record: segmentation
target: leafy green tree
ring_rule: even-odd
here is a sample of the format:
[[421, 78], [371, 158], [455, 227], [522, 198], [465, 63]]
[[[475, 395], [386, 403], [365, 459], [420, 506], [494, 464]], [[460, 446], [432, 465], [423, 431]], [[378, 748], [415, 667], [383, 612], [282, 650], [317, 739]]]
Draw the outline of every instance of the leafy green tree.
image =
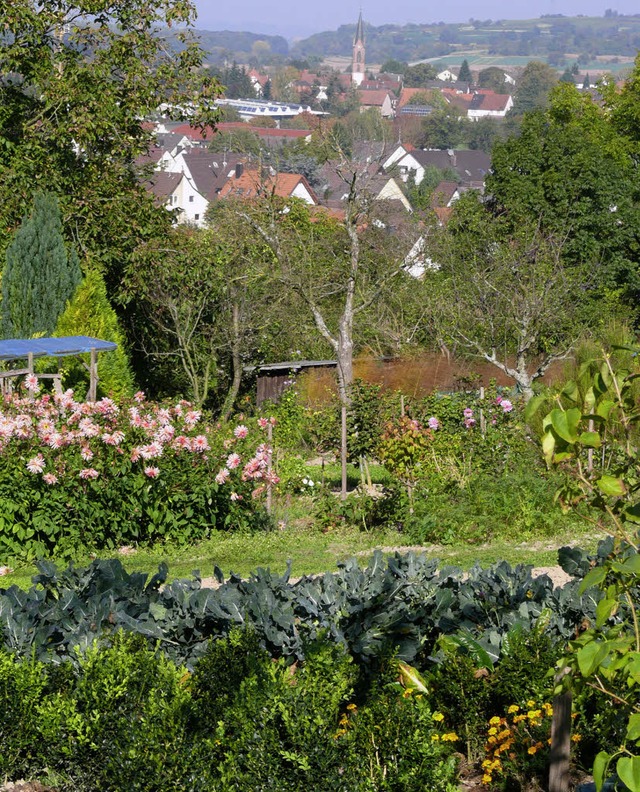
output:
[[478, 86], [483, 89], [487, 89], [492, 90], [496, 93], [506, 93], [508, 92], [504, 77], [504, 73], [503, 70], [496, 67], [488, 67], [488, 68], [481, 70], [478, 75]]
[[73, 249], [68, 250], [63, 239], [61, 218], [57, 197], [51, 193], [36, 193], [32, 214], [24, 219], [6, 253], [6, 261], [2, 276], [2, 297], [1, 310], [2, 332], [4, 338], [28, 338], [40, 335], [50, 335], [81, 278], [81, 272], [78, 257]]
[[209, 144], [209, 150], [217, 152], [229, 152], [245, 154], [258, 158], [263, 152], [263, 148], [261, 140], [256, 133], [248, 129], [239, 127], [228, 131], [216, 131]]
[[470, 149], [480, 150], [490, 154], [496, 141], [503, 139], [505, 136], [505, 126], [502, 120], [486, 117], [466, 125], [467, 141]]
[[494, 214], [508, 217], [513, 229], [523, 222], [536, 223], [548, 234], [563, 240], [563, 259], [576, 265], [591, 261], [594, 268], [594, 282], [607, 289], [623, 289], [630, 303], [635, 304], [639, 286], [637, 256], [640, 221], [640, 192], [636, 174], [635, 143], [617, 132], [615, 109], [609, 113], [571, 85], [562, 82], [552, 92], [550, 109], [524, 115], [520, 137], [496, 143], [493, 150], [491, 174], [487, 177], [487, 189]]
[[403, 75], [408, 68], [408, 63], [405, 61], [401, 61], [393, 58], [389, 58], [380, 66], [380, 73], [397, 74]]
[[549, 103], [549, 98], [551, 90], [558, 81], [557, 73], [547, 64], [540, 61], [529, 61], [517, 83], [512, 112], [517, 115], [539, 108], [546, 108]]
[[465, 139], [466, 129], [466, 122], [459, 114], [451, 110], [447, 111], [436, 111], [425, 118], [422, 127], [423, 136], [422, 147], [427, 148], [455, 148]]
[[216, 316], [222, 283], [215, 275], [215, 253], [208, 244], [208, 236], [193, 228], [175, 228], [165, 240], [153, 240], [139, 247], [125, 277], [125, 300], [135, 302], [140, 319], [135, 328], [135, 342], [150, 358], [151, 392], [157, 395], [162, 392], [160, 382], [169, 380], [167, 391], [173, 393], [184, 391], [196, 405], [204, 405], [216, 381], [217, 345]]
[[432, 64], [424, 63], [419, 63], [407, 68], [404, 73], [404, 85], [407, 87], [424, 87], [427, 83], [435, 78], [438, 72]]
[[473, 79], [471, 71], [467, 59], [464, 59], [461, 66], [458, 76], [458, 81], [463, 82], [472, 83]]
[[535, 225], [523, 226], [512, 232], [505, 228], [500, 219], [493, 220], [475, 193], [466, 193], [455, 205], [453, 215], [447, 227], [432, 234], [429, 255], [440, 267], [439, 272], [431, 272], [424, 278], [424, 293], [430, 307], [430, 322], [433, 334], [443, 344], [486, 360], [514, 380], [526, 400], [533, 396], [533, 385], [547, 370], [553, 361], [567, 355], [580, 331], [588, 280], [587, 268], [564, 267], [561, 257], [562, 247], [559, 241], [542, 233]]
[[[104, 279], [98, 271], [92, 268], [87, 271], [85, 276], [57, 322], [54, 335], [58, 337], [78, 335], [85, 335], [116, 343], [119, 347], [114, 351], [104, 353], [98, 356], [98, 386], [100, 392], [111, 397], [120, 398], [133, 395], [135, 383], [126, 350], [126, 340], [117, 316], [108, 299]], [[81, 382], [89, 383], [86, 370], [75, 358], [67, 358], [65, 362], [65, 383], [75, 388]]]
[[[98, 264], [106, 269], [109, 285], [120, 282], [119, 269], [143, 236], [164, 232], [171, 219], [161, 206], [157, 208], [141, 183], [133, 163], [147, 150], [154, 137], [144, 122], [163, 101], [170, 116], [209, 124], [216, 120], [214, 101], [220, 90], [216, 82], [199, 71], [203, 56], [188, 27], [195, 18], [195, 6], [188, 0], [93, 0], [90, 4], [64, 0], [13, 0], [2, 5], [3, 34], [0, 40], [0, 74], [13, 76], [0, 80], [0, 138], [3, 142], [0, 164], [0, 248], [8, 243], [1, 235], [13, 231], [29, 207], [34, 186], [46, 181], [47, 189], [59, 195], [63, 222], [82, 253], [90, 252]], [[179, 46], [170, 48], [158, 28], [172, 28]]]

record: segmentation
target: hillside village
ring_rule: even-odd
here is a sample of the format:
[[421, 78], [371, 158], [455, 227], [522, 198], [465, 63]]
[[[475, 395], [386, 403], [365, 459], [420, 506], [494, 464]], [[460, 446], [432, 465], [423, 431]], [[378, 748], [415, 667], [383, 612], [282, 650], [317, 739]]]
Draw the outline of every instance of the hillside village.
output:
[[[224, 117], [214, 128], [198, 129], [184, 123], [170, 123], [165, 117], [147, 126], [155, 132], [156, 144], [137, 164], [152, 167], [147, 183], [157, 200], [174, 213], [176, 222], [205, 226], [208, 208], [215, 202], [230, 196], [252, 197], [272, 192], [284, 198], [296, 197], [309, 204], [339, 211], [343, 202], [341, 179], [335, 177], [337, 161], [323, 161], [314, 179], [302, 173], [280, 171], [283, 149], [303, 154], [325, 125], [324, 133], [341, 113], [355, 109], [385, 122], [374, 139], [361, 141], [353, 158], [368, 171], [367, 189], [375, 200], [397, 201], [408, 213], [414, 211], [410, 193], [422, 183], [425, 173], [440, 173], [442, 178], [430, 187], [428, 201], [422, 196], [420, 208], [430, 208], [444, 222], [453, 203], [469, 188], [483, 193], [485, 177], [490, 167], [491, 142], [499, 136], [514, 106], [514, 94], [523, 69], [508, 72], [494, 68], [474, 73], [466, 66], [438, 71], [423, 68], [420, 85], [405, 85], [403, 75], [372, 70], [367, 66], [364, 26], [361, 13], [354, 34], [351, 68], [347, 72], [288, 69], [290, 78], [283, 93], [298, 100], [285, 102], [272, 98], [272, 76], [255, 68], [233, 65], [232, 71], [252, 94], [240, 97], [225, 95], [216, 101]], [[426, 118], [451, 117], [460, 125], [484, 122], [490, 131], [487, 141], [468, 147], [415, 145], [415, 131]], [[231, 140], [237, 134], [254, 138], [260, 151], [242, 151], [238, 144], [227, 148], [212, 144], [223, 137]], [[574, 70], [570, 78], [580, 90], [599, 96], [587, 77]], [[489, 82], [497, 89], [481, 87]], [[229, 115], [239, 120], [223, 120]]]

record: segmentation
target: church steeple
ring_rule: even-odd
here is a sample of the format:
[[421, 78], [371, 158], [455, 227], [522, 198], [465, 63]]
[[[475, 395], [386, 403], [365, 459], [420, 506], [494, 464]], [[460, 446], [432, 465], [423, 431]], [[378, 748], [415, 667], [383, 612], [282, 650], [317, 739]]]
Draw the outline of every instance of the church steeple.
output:
[[353, 43], [352, 76], [353, 84], [360, 85], [365, 77], [365, 51], [364, 32], [362, 16], [362, 11], [360, 11]]

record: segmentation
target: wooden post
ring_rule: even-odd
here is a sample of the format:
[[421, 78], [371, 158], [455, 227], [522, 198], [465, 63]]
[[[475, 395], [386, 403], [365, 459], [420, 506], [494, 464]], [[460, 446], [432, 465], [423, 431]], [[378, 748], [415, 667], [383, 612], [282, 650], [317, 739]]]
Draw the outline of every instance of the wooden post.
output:
[[569, 777], [570, 761], [572, 696], [570, 692], [565, 692], [555, 697], [553, 701], [553, 715], [551, 729], [551, 740], [549, 766], [549, 792], [569, 792]]
[[97, 352], [95, 348], [92, 348], [90, 352], [90, 366], [89, 370], [90, 376], [90, 383], [88, 395], [88, 400], [94, 402], [96, 401], [97, 395], [97, 383], [98, 379], [97, 370]]
[[347, 495], [347, 407], [343, 403], [341, 410], [341, 496], [344, 501]]
[[268, 477], [267, 482], [267, 494], [266, 505], [267, 513], [271, 515], [272, 509], [272, 485], [271, 481], [272, 463], [272, 442], [273, 434], [272, 430], [273, 428], [270, 422], [267, 427], [268, 442], [269, 446], [267, 466], [267, 473]]

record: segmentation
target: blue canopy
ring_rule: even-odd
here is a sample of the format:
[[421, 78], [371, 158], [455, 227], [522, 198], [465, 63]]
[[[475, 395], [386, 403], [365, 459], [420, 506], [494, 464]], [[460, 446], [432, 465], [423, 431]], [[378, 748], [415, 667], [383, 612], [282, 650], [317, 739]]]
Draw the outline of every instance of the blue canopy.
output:
[[85, 336], [70, 336], [72, 337], [24, 339], [14, 339], [0, 340], [0, 360], [26, 359], [31, 352], [36, 357], [48, 356], [59, 357], [91, 352], [92, 348], [98, 351], [114, 351], [117, 347], [116, 343]]

